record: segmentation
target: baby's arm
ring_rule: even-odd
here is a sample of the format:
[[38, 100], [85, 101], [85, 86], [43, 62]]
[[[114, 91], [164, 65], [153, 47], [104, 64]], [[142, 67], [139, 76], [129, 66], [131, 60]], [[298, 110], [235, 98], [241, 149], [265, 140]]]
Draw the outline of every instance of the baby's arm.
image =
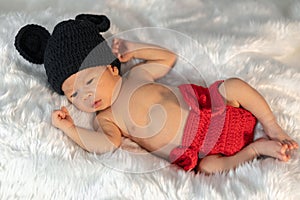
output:
[[60, 129], [70, 138], [83, 149], [90, 152], [100, 153], [104, 153], [109, 151], [113, 151], [115, 149], [120, 146], [121, 140], [121, 134], [119, 130], [113, 125], [108, 122], [103, 123], [104, 126], [96, 131], [94, 131], [79, 127], [75, 126], [66, 108], [64, 106], [61, 110], [57, 110], [52, 113], [52, 122], [54, 126]]
[[176, 54], [165, 48], [155, 45], [150, 44], [133, 42], [117, 38], [113, 42], [112, 49], [113, 53], [118, 57], [121, 62], [126, 62], [133, 58], [145, 60], [145, 61], [141, 66], [146, 70], [151, 73], [154, 79], [160, 78], [167, 74], [172, 67], [173, 67], [175, 62], [177, 58]]

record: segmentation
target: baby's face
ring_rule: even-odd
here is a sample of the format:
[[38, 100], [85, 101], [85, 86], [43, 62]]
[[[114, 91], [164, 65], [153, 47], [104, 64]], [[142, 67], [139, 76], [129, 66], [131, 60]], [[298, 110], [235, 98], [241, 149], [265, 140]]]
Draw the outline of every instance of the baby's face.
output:
[[101, 66], [88, 68], [80, 71], [75, 74], [71, 75], [68, 79], [65, 80], [62, 86], [62, 90], [64, 91], [66, 97], [79, 109], [85, 112], [94, 112], [98, 111], [103, 110], [111, 106], [115, 99], [113, 98], [116, 96], [115, 91], [116, 86], [120, 85], [121, 78], [118, 74], [118, 70], [115, 66], [113, 69], [110, 65], [106, 66]]

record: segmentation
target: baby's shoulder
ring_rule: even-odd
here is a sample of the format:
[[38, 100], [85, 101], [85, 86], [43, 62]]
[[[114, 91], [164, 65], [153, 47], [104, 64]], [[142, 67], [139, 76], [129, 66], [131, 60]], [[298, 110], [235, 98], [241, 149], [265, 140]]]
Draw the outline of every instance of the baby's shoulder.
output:
[[141, 66], [135, 66], [137, 67], [133, 67], [128, 73], [127, 79], [129, 80], [138, 81], [152, 81], [150, 82], [154, 81], [154, 80], [151, 74]]
[[93, 126], [94, 130], [98, 130], [100, 126], [100, 124], [109, 123], [113, 123], [113, 115], [111, 109], [112, 108], [108, 108], [102, 111], [98, 112], [97, 112], [93, 122]]
[[128, 94], [130, 94], [138, 88], [139, 88], [144, 85], [151, 83], [154, 83], [155, 81], [146, 71], [137, 67], [137, 69], [132, 69], [127, 73], [125, 77], [122, 78], [122, 85], [120, 94], [122, 94], [118, 96], [118, 99], [123, 99], [128, 97]]

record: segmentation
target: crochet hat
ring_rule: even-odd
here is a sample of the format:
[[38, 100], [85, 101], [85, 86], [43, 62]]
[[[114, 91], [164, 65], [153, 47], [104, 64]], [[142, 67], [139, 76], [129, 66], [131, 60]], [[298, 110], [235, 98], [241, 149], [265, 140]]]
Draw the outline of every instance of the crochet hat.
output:
[[42, 26], [34, 24], [30, 24], [25, 26], [20, 29], [15, 38], [15, 46], [19, 53], [28, 61], [37, 64], [44, 64], [49, 83], [56, 92], [62, 95], [64, 94], [61, 88], [63, 83], [69, 76], [89, 67], [110, 65], [115, 66], [120, 70], [120, 62], [113, 54], [105, 40], [99, 32], [104, 32], [108, 30], [110, 26], [110, 21], [106, 16], [102, 15], [80, 14], [74, 19], [63, 21], [56, 25], [53, 31], [52, 35]]

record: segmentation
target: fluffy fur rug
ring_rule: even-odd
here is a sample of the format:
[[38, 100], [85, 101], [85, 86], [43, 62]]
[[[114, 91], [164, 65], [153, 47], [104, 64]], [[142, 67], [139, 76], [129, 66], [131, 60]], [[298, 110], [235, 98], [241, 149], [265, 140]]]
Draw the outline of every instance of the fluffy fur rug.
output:
[[[0, 18], [0, 139], [0, 199], [7, 199], [273, 199], [300, 199], [300, 161], [299, 150], [292, 155], [292, 159], [287, 164], [271, 158], [254, 160], [226, 173], [207, 176], [200, 174], [187, 173], [163, 160], [148, 154], [136, 144], [125, 138], [121, 149], [111, 154], [99, 155], [89, 154], [78, 147], [60, 131], [50, 125], [50, 115], [53, 110], [65, 105], [70, 109], [74, 119], [78, 125], [90, 127], [93, 116], [76, 110], [66, 99], [53, 93], [49, 88], [43, 67], [30, 64], [20, 57], [13, 45], [15, 35], [20, 27], [28, 23], [35, 23], [43, 25], [51, 32], [55, 24], [65, 19], [74, 18], [76, 14], [84, 12], [106, 14], [111, 20], [111, 29], [104, 35], [108, 38], [116, 35], [121, 37], [156, 43], [171, 49], [179, 55], [179, 59], [173, 71], [160, 81], [168, 84], [177, 85], [186, 81], [201, 84], [209, 84], [216, 80], [232, 77], [239, 77], [251, 84], [265, 97], [283, 128], [300, 143], [300, 69], [299, 65], [300, 53], [300, 2], [295, 0], [283, 1], [228, 0], [220, 1], [193, 0], [189, 1], [157, 0], [150, 1], [116, 0], [109, 0], [98, 3], [91, 1], [52, 1], [52, 5], [46, 0], [36, 2], [32, 0], [13, 8], [15, 11], [3, 10]], [[262, 136], [263, 132], [259, 124], [255, 134]], [[8, 6], [2, 2], [0, 6], [4, 10]]]

